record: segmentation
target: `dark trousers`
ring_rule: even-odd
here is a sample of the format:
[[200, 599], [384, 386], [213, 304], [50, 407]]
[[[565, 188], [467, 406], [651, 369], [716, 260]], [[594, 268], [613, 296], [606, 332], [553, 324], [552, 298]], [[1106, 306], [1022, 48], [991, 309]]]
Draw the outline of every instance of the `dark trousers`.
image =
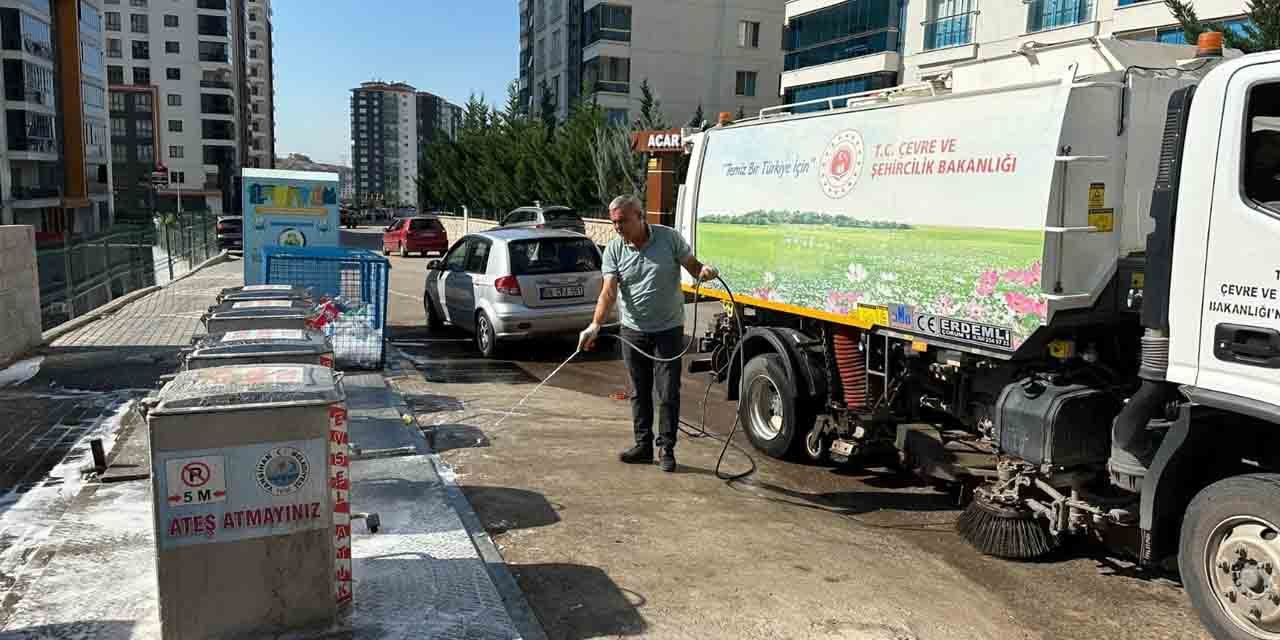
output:
[[[681, 361], [657, 362], [635, 352], [633, 348], [623, 343], [623, 355], [633, 386], [632, 408], [635, 439], [638, 444], [647, 444], [653, 442], [658, 448], [674, 449], [676, 442], [680, 409]], [[675, 357], [684, 347], [683, 326], [664, 331], [653, 333], [639, 332], [623, 327], [620, 334], [645, 352], [665, 358]], [[655, 395], [658, 403], [658, 436], [654, 443], [654, 403]]]

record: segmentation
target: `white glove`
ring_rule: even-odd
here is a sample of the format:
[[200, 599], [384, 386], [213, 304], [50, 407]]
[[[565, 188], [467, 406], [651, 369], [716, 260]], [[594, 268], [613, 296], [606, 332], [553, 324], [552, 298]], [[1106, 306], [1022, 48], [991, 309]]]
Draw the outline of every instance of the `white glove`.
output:
[[587, 351], [594, 347], [594, 344], [601, 328], [597, 323], [593, 322], [580, 333], [580, 337], [578, 347], [579, 351]]
[[709, 264], [703, 266], [699, 274], [699, 281], [704, 282], [714, 280], [720, 275], [717, 268]]

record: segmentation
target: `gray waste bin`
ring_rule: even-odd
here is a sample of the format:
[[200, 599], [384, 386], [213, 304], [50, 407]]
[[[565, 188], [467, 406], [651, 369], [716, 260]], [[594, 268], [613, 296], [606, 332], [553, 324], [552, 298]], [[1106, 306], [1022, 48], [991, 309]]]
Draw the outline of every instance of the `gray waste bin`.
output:
[[345, 396], [338, 377], [328, 368], [312, 365], [211, 367], [181, 373], [146, 404], [152, 463], [157, 576], [163, 638], [255, 637], [330, 625], [351, 598], [350, 523]]
[[288, 329], [249, 329], [210, 335], [201, 338], [188, 353], [184, 361], [184, 370], [221, 366], [267, 364], [314, 364], [334, 368], [333, 348], [328, 338], [321, 332], [310, 330]]
[[298, 286], [282, 284], [262, 284], [260, 285], [247, 285], [223, 289], [217, 297], [216, 302], [220, 304], [224, 302], [236, 302], [258, 300], [302, 300], [312, 304], [317, 298], [309, 288]]
[[255, 301], [227, 302], [211, 307], [202, 319], [208, 334], [224, 333], [230, 331], [260, 329], [306, 329], [305, 321], [312, 311], [312, 306], [306, 302], [295, 300], [259, 300]]

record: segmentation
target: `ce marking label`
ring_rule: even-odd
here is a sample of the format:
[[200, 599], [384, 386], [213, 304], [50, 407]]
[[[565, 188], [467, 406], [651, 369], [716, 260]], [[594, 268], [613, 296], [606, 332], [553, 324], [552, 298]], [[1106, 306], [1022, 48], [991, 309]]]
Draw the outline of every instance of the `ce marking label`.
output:
[[939, 320], [937, 316], [922, 314], [916, 316], [915, 325], [916, 329], [922, 332], [934, 335], [939, 335]]

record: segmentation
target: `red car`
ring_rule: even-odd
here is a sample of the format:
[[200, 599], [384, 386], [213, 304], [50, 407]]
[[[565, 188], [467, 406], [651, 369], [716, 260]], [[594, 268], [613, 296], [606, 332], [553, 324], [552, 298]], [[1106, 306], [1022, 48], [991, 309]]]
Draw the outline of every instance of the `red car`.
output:
[[384, 230], [382, 244], [383, 254], [387, 255], [394, 251], [403, 257], [415, 252], [425, 256], [430, 253], [444, 254], [450, 248], [446, 230], [436, 217], [408, 217], [395, 220]]

